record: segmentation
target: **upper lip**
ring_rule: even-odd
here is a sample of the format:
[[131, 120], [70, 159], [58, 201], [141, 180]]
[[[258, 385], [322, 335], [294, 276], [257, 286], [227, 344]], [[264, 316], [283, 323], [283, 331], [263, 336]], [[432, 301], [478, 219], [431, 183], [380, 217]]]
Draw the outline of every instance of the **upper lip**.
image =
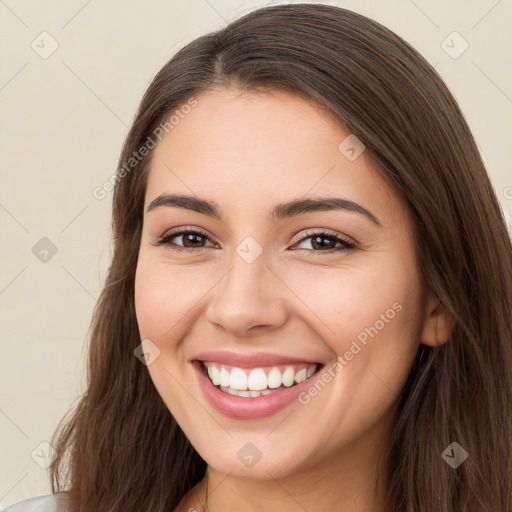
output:
[[319, 362], [310, 360], [303, 358], [298, 358], [285, 355], [275, 354], [262, 352], [244, 353], [221, 350], [222, 351], [209, 351], [198, 354], [193, 358], [195, 360], [217, 362], [219, 363], [242, 368], [250, 368], [268, 366], [303, 363], [314, 364]]

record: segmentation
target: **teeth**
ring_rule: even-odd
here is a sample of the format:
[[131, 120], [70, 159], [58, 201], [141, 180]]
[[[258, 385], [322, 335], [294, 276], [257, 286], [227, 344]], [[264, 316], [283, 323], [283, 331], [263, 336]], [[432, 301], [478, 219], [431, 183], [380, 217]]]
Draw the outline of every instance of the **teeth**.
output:
[[247, 376], [244, 371], [238, 368], [234, 368], [231, 372], [229, 385], [232, 389], [241, 390], [247, 390]]
[[269, 371], [262, 368], [255, 368], [251, 370], [232, 367], [225, 367], [219, 363], [209, 362], [203, 362], [210, 379], [215, 386], [219, 386], [221, 390], [234, 395], [249, 397], [255, 397], [268, 394], [281, 387], [290, 387], [303, 381], [312, 376], [315, 372], [317, 368], [317, 364], [273, 367]]
[[307, 369], [305, 368], [300, 370], [294, 376], [295, 383], [299, 383], [307, 379]]
[[220, 385], [227, 387], [230, 385], [230, 373], [224, 368], [222, 368], [220, 374]]
[[261, 369], [255, 369], [250, 372], [247, 387], [251, 390], [257, 391], [262, 390], [267, 388], [267, 378], [265, 372]]
[[214, 385], [219, 385], [221, 382], [221, 374], [218, 369], [214, 366], [209, 366], [208, 369], [208, 374]]
[[282, 384], [281, 375], [281, 371], [280, 373], [279, 369], [274, 367], [270, 372], [267, 378], [267, 386], [265, 386], [272, 389], [277, 388]]
[[235, 390], [229, 387], [220, 386], [221, 391], [223, 391], [229, 394], [237, 396], [248, 397], [256, 397], [262, 395], [267, 395], [272, 393], [276, 391], [277, 390], [265, 389], [260, 392], [261, 391], [251, 391], [253, 390], [245, 391]]
[[282, 382], [286, 387], [290, 387], [294, 382], [295, 376], [295, 372], [293, 368], [294, 367], [288, 367], [285, 371], [282, 376]]

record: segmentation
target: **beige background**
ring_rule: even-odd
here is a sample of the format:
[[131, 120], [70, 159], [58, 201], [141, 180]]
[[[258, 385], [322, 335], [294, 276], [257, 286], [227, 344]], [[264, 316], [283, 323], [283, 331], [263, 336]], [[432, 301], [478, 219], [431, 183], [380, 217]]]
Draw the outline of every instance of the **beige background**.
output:
[[[111, 192], [102, 200], [95, 199], [91, 192], [115, 172], [120, 149], [140, 98], [155, 73], [178, 49], [197, 36], [219, 28], [243, 13], [270, 2], [233, 0], [121, 1], [54, 1], [0, 0], [0, 169], [1, 175], [0, 202], [1, 252], [0, 283], [0, 328], [2, 345], [0, 411], [0, 508], [25, 498], [51, 492], [46, 470], [41, 467], [51, 452], [46, 444], [58, 422], [84, 389], [84, 345], [92, 311], [103, 282], [111, 253], [110, 238]], [[416, 47], [436, 68], [456, 96], [472, 128], [509, 222], [512, 208], [511, 134], [512, 130], [511, 0], [461, 0], [446, 2], [439, 0], [345, 1], [326, 2], [366, 14], [392, 29]], [[34, 253], [32, 248], [46, 249], [42, 237], [47, 237], [57, 249], [57, 254]], [[457, 59], [452, 56], [463, 48], [464, 40], [470, 45]], [[52, 55], [46, 55], [55, 44], [59, 45]]]

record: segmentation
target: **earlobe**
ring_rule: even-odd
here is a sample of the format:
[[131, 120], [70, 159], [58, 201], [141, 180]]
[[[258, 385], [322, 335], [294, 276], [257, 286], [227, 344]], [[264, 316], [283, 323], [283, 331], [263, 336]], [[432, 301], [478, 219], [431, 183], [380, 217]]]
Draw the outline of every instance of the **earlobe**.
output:
[[448, 312], [444, 306], [437, 297], [430, 297], [427, 303], [423, 328], [421, 334], [421, 343], [429, 346], [436, 347], [446, 343], [452, 335], [455, 327], [455, 322], [453, 318]]

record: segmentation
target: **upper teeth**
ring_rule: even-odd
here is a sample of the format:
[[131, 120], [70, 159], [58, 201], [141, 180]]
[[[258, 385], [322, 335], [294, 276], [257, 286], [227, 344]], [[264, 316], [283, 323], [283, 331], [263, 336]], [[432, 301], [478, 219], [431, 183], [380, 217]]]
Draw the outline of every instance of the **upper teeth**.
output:
[[219, 385], [225, 387], [229, 387], [236, 390], [249, 390], [256, 391], [263, 390], [267, 388], [275, 389], [282, 385], [289, 387], [295, 383], [299, 383], [307, 379], [315, 372], [317, 364], [304, 364], [280, 366], [265, 368], [244, 369], [220, 364], [215, 362], [206, 362], [205, 360], [204, 364], [207, 369], [208, 374], [214, 385]]

